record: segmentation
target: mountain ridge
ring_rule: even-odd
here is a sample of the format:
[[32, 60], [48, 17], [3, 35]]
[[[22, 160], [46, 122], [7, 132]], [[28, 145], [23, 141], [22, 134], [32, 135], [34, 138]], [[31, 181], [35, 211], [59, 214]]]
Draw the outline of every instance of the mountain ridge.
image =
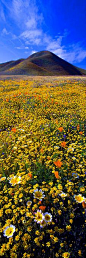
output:
[[67, 75], [86, 75], [86, 70], [79, 68], [73, 65], [49, 51], [43, 50], [44, 51], [37, 52], [29, 56], [28, 58], [24, 59], [20, 59], [13, 61], [9, 61], [5, 63], [0, 64], [0, 75], [42, 75], [52, 76]]

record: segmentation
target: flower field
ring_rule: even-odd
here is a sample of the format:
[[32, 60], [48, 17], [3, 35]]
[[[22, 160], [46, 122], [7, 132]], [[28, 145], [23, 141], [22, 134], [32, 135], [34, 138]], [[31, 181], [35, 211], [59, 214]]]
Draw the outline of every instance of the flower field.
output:
[[46, 80], [42, 77], [38, 78], [34, 77], [32, 79], [24, 80], [0, 80], [0, 197], [1, 201], [0, 218], [0, 236], [1, 242], [0, 253], [0, 257], [15, 258], [29, 258], [33, 257], [42, 258], [49, 258], [60, 257], [64, 258], [85, 257], [85, 250], [86, 246], [85, 241], [86, 233], [85, 224], [86, 220], [85, 216], [86, 212], [86, 195], [85, 180], [86, 172], [85, 168], [86, 164], [86, 144], [85, 140], [86, 134], [86, 81], [82, 80], [61, 79], [59, 80], [54, 79]]

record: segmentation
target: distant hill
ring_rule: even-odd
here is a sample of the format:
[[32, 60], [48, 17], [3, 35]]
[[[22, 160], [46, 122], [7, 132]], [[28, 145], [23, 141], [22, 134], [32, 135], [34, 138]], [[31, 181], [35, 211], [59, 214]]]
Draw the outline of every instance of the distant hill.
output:
[[1, 64], [0, 65], [0, 75], [39, 75], [43, 76], [44, 75], [54, 76], [65, 75], [86, 75], [86, 70], [79, 68], [76, 67], [64, 60], [57, 56], [51, 52], [47, 51], [41, 51], [33, 54], [26, 59], [20, 59], [15, 61], [11, 61]]

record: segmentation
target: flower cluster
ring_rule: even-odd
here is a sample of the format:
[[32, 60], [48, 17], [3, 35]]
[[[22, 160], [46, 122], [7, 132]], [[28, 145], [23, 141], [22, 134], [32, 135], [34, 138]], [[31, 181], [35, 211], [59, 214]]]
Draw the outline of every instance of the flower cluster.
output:
[[0, 257], [21, 258], [41, 257], [46, 258], [58, 257], [63, 258], [85, 257], [85, 223], [86, 201], [85, 180], [86, 172], [85, 167], [86, 163], [85, 144], [86, 128], [85, 91], [85, 81], [84, 80], [48, 78], [35, 77], [30, 80], [4, 80], [0, 81], [0, 143], [0, 201], [1, 205], [0, 214], [0, 231], [2, 243], [0, 249]]

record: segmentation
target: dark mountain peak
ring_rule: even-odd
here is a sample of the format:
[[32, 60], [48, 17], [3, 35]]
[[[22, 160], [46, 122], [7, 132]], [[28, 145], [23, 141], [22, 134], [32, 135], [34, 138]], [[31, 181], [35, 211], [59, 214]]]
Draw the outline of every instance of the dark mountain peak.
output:
[[11, 61], [3, 64], [0, 64], [0, 74], [12, 74], [16, 75], [20, 74], [33, 75], [40, 75], [42, 76], [47, 75], [51, 76], [76, 75], [85, 75], [86, 73], [86, 71], [76, 67], [59, 57], [53, 53], [49, 51], [45, 50], [42, 51], [34, 53], [31, 55], [26, 59], [20, 59], [15, 61]]
[[37, 58], [42, 57], [47, 55], [51, 55], [54, 54], [49, 51], [45, 50], [43, 51], [36, 52], [29, 56], [27, 59], [33, 58]]
[[69, 75], [67, 74], [74, 75], [81, 75], [81, 72], [71, 64], [59, 57], [53, 53], [49, 51], [44, 51], [46, 50], [38, 52], [37, 52], [31, 55], [27, 60], [31, 62], [39, 67], [46, 69], [49, 72], [51, 72], [51, 75], [66, 75], [64, 74]]

